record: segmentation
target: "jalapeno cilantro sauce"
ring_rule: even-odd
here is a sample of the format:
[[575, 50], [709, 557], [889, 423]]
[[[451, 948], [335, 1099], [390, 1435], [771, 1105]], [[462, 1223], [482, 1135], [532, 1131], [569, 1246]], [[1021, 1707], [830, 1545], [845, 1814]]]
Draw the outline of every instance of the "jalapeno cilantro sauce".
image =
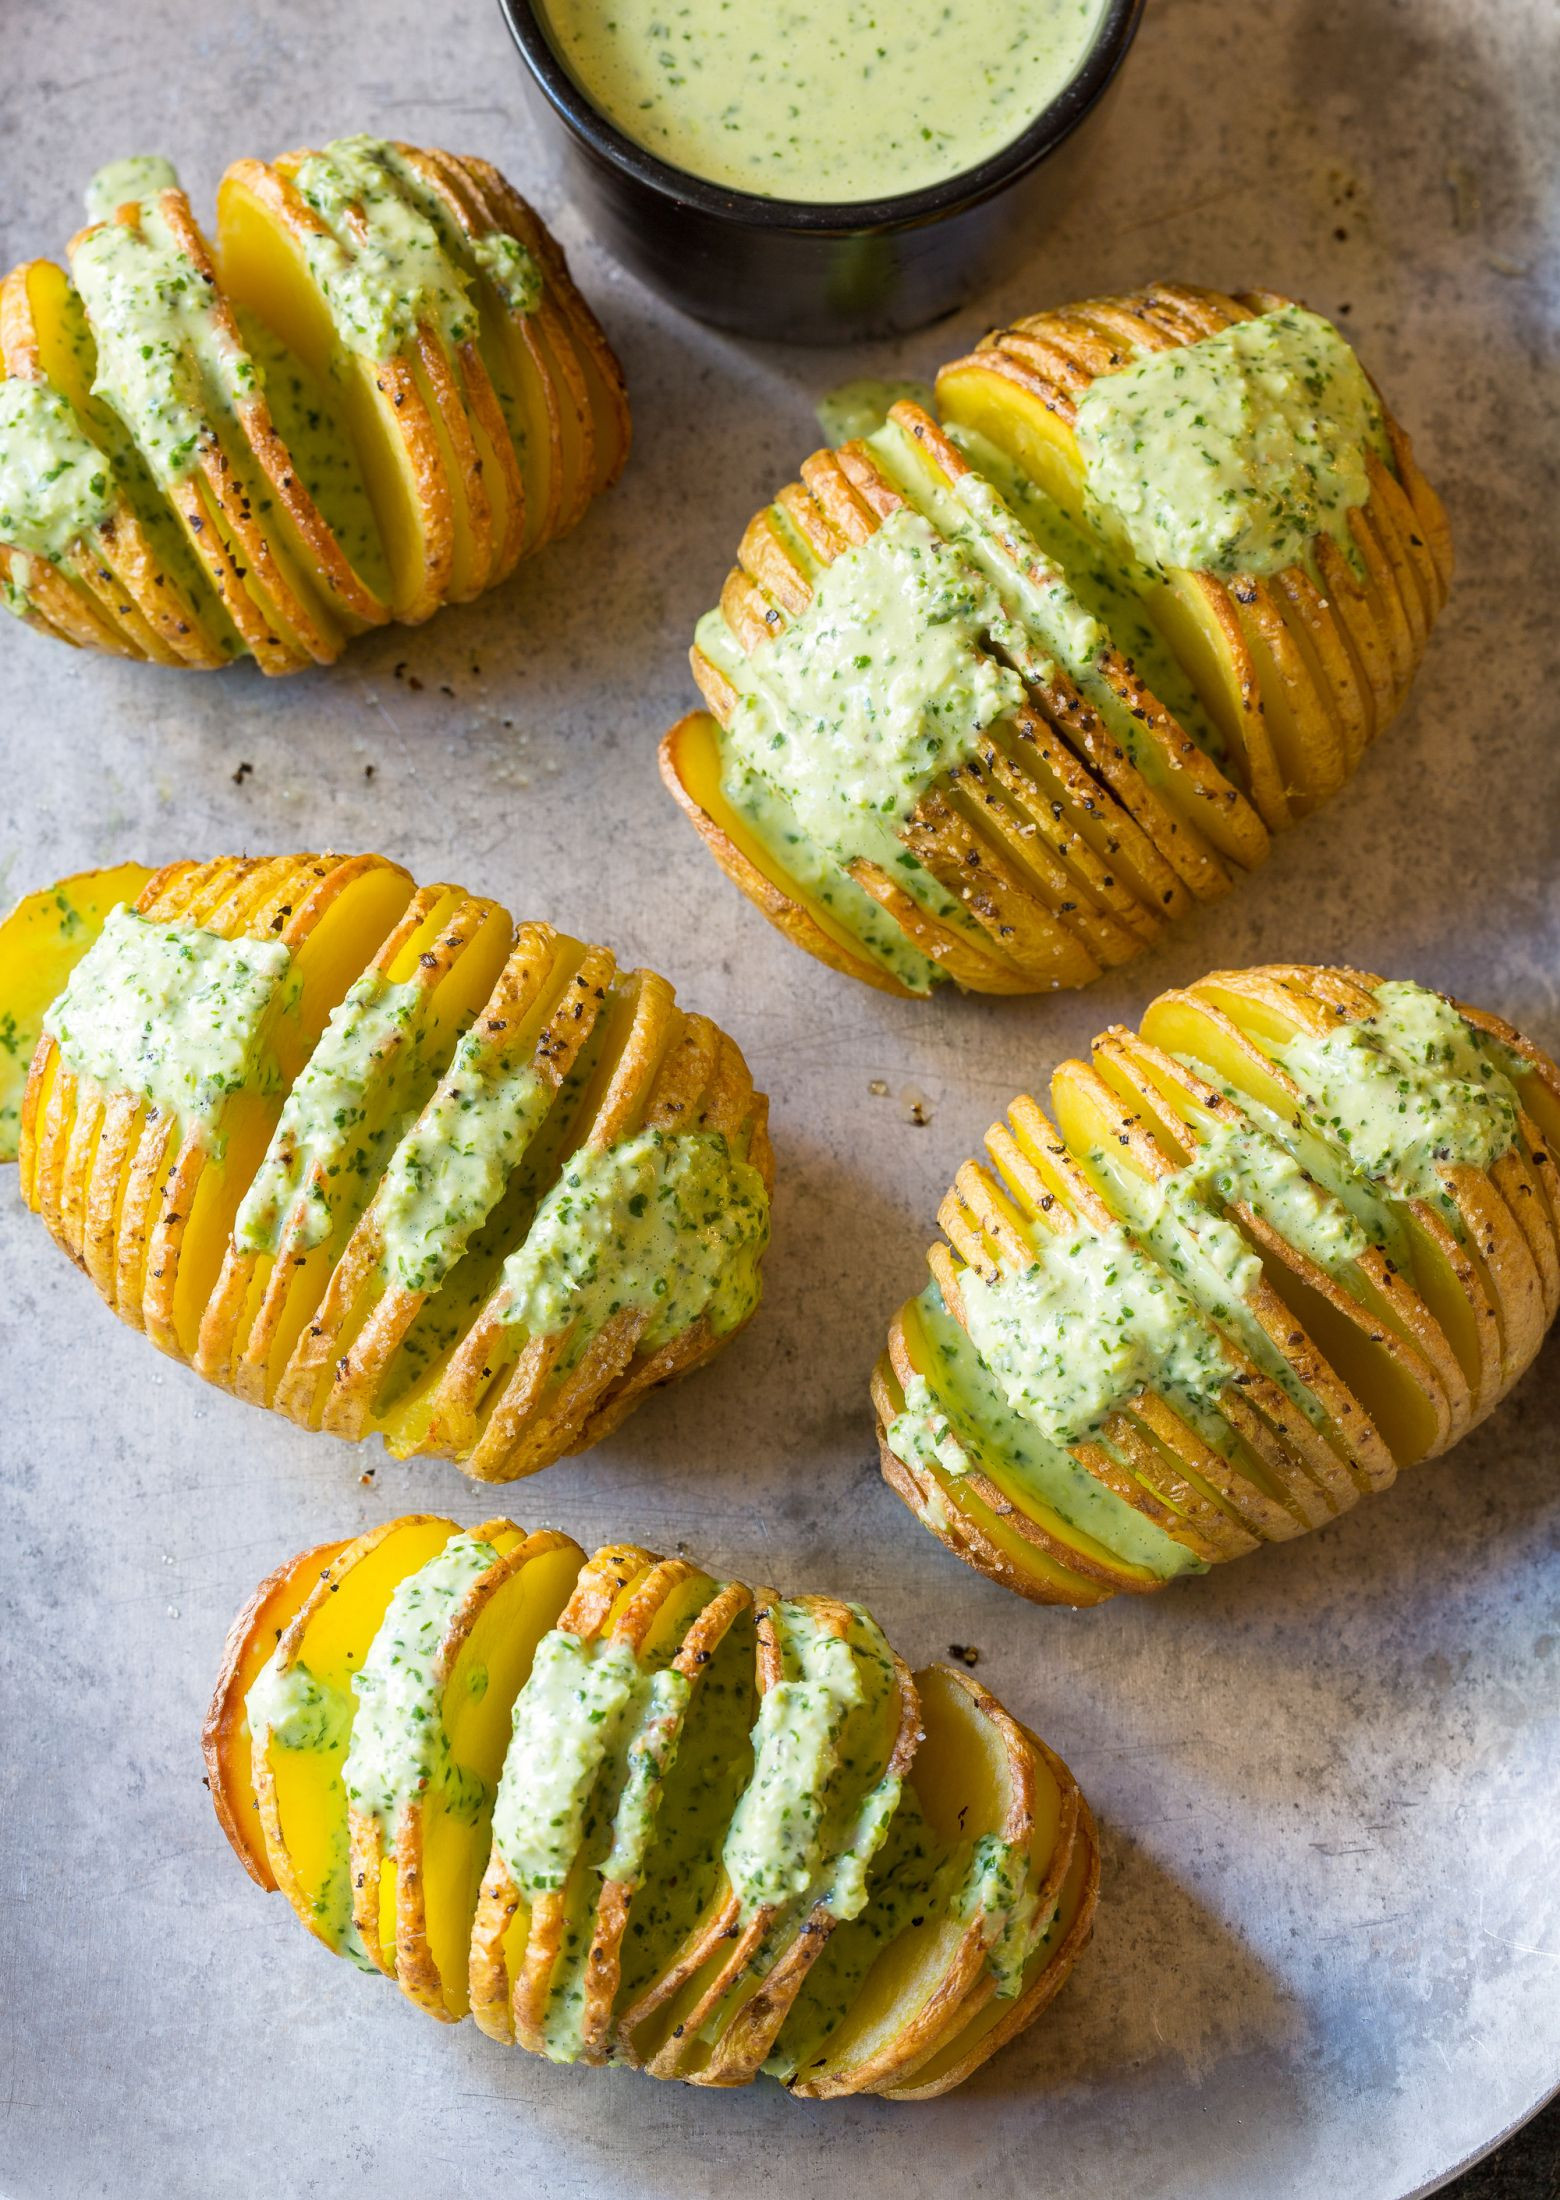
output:
[[96, 171], [86, 188], [85, 199], [88, 220], [94, 222], [111, 221], [120, 204], [145, 202], [166, 188], [178, 188], [178, 172], [167, 159], [158, 155], [133, 155], [105, 165]]
[[379, 1826], [384, 1855], [394, 1857], [399, 1826], [407, 1803], [435, 1796], [448, 1814], [471, 1820], [489, 1799], [481, 1781], [452, 1762], [440, 1701], [445, 1678], [438, 1666], [439, 1651], [455, 1614], [478, 1579], [498, 1560], [493, 1545], [470, 1534], [457, 1534], [424, 1566], [403, 1578], [394, 1590], [384, 1618], [351, 1684], [357, 1703], [341, 1777], [348, 1799]]
[[289, 951], [279, 940], [224, 939], [204, 928], [147, 920], [123, 904], [110, 912], [100, 933], [44, 1016], [43, 1026], [72, 1072], [104, 1090], [133, 1093], [210, 1143], [225, 1099], [237, 1091], [274, 1089], [276, 1068], [261, 1046], [263, 1026], [274, 1005], [291, 1001]]
[[69, 402], [48, 383], [14, 378], [0, 379], [0, 540], [24, 553], [55, 562], [107, 517], [114, 504], [105, 454], [86, 436]]
[[1174, 349], [1144, 355], [1119, 371], [1096, 377], [1078, 402], [1076, 426], [1089, 500], [1106, 529], [1120, 534], [1150, 573], [1180, 568], [1260, 576], [1309, 560], [1315, 536], [1326, 533], [1353, 558], [1348, 512], [1369, 501], [1368, 454], [1388, 455], [1380, 405], [1351, 348], [1329, 322], [1299, 306], [1284, 306]]
[[925, 187], [983, 162], [1018, 136], [1076, 74], [1092, 43], [1103, 0], [983, 0], [979, 8], [936, 0], [902, 0], [890, 13], [864, 0], [830, 6], [823, 0], [792, 0], [782, 16], [769, 17], [725, 0], [610, 0], [547, 0], [545, 16], [552, 43], [589, 100], [624, 134], [673, 166], [730, 188], [811, 202], [876, 199]]
[[547, 1113], [555, 1090], [532, 1069], [530, 1043], [519, 1060], [494, 1052], [490, 1034], [479, 1024], [462, 1036], [450, 1067], [424, 1111], [392, 1153], [375, 1201], [385, 1271], [404, 1289], [434, 1291], [464, 1253], [471, 1237], [496, 1205]]
[[312, 1055], [286, 1098], [274, 1134], [234, 1219], [234, 1242], [243, 1251], [275, 1254], [289, 1234], [302, 1247], [323, 1243], [341, 1221], [354, 1217], [366, 1203], [407, 1114], [422, 1104], [437, 1077], [438, 1065], [426, 1065], [420, 1044], [426, 994], [415, 984], [390, 984], [377, 969], [362, 974], [333, 1011]]
[[1306, 1097], [1313, 1123], [1345, 1151], [1352, 1169], [1401, 1200], [1428, 1199], [1455, 1216], [1455, 1201], [1440, 1173], [1447, 1167], [1487, 1168], [1516, 1144], [1519, 1099], [1497, 1056], [1440, 994], [1406, 981], [1384, 983], [1375, 990], [1376, 1011], [1364, 1020], [1342, 1023], [1319, 1037], [1302, 1036], [1276, 1053]]
[[539, 1337], [573, 1326], [570, 1353], [579, 1353], [607, 1321], [626, 1310], [649, 1315], [638, 1349], [651, 1352], [706, 1314], [715, 1332], [724, 1334], [744, 1320], [759, 1298], [757, 1263], [768, 1241], [768, 1200], [762, 1178], [751, 1164], [736, 1157], [721, 1134], [643, 1129], [605, 1147], [579, 1149], [541, 1202], [523, 1244], [505, 1260], [500, 1290], [501, 1319]]
[[500, 1779], [493, 1821], [494, 1842], [517, 1887], [528, 1897], [562, 1888], [577, 1852], [592, 1791], [606, 1763], [622, 1748], [642, 1714], [652, 1681], [627, 1645], [609, 1640], [586, 1641], [566, 1630], [553, 1629], [540, 1640], [530, 1674], [515, 1703], [512, 1740]]
[[465, 240], [433, 191], [391, 144], [364, 135], [334, 141], [322, 151], [308, 154], [291, 174], [295, 189], [323, 226], [308, 238], [305, 249], [309, 271], [325, 298], [337, 335], [347, 349], [379, 361], [414, 347], [419, 327], [428, 325], [452, 348], [478, 337], [480, 318], [466, 256], [493, 281], [508, 308], [521, 314], [534, 311], [542, 292], [541, 267], [522, 244], [504, 232], [487, 232], [475, 240]]
[[[950, 1314], [934, 1281], [915, 1304], [915, 1321], [926, 1350], [921, 1371], [906, 1384], [904, 1406], [887, 1431], [895, 1453], [935, 1476], [936, 1471], [953, 1480], [977, 1468], [1004, 1493], [1013, 1492], [1045, 1509], [1114, 1556], [1163, 1578], [1204, 1570], [1192, 1554], [1074, 1460], [1065, 1445], [1009, 1400], [999, 1375], [986, 1364], [965, 1328]], [[928, 1503], [935, 1515], [939, 1486], [934, 1479]]]
[[1038, 1887], [1030, 1875], [1030, 1859], [1022, 1846], [993, 1833], [982, 1834], [975, 1842], [963, 1882], [953, 1907], [953, 1914], [963, 1922], [977, 1922], [999, 1999], [1017, 1995], [1026, 1963], [1033, 1950]]
[[166, 486], [192, 473], [214, 434], [214, 415], [230, 412], [258, 389], [258, 370], [245, 348], [219, 326], [217, 289], [181, 248], [156, 197], [141, 201], [136, 226], [106, 220], [84, 237], [72, 256], [72, 273], [97, 342], [96, 390], [124, 421], [157, 481]]
[[791, 806], [802, 832], [842, 863], [865, 856], [912, 890], [922, 868], [897, 837], [927, 786], [949, 766], [964, 761], [986, 725], [1024, 700], [1021, 680], [982, 645], [996, 607], [992, 590], [919, 512], [901, 508], [864, 543], [845, 552], [819, 575], [809, 608], [780, 637], [745, 660], [746, 686], [726, 739], [735, 759], [774, 785]]
[[1213, 1405], [1235, 1371], [1223, 1339], [1183, 1287], [1120, 1226], [1049, 1240], [1026, 1270], [1001, 1273], [993, 1283], [971, 1269], [959, 1281], [969, 1336], [1014, 1411], [1033, 1421], [1051, 1442], [1069, 1446], [1096, 1433], [1110, 1414], [1147, 1386], [1201, 1405]]
[[[347, 1694], [317, 1679], [303, 1663], [288, 1663], [280, 1644], [252, 1683], [244, 1704], [256, 1762], [270, 1749], [342, 1759], [348, 1747], [355, 1705]], [[366, 1970], [374, 1968], [353, 1918], [350, 1852], [344, 1793], [340, 1790], [338, 1769], [317, 1825], [327, 1844], [328, 1860], [314, 1903], [314, 1920], [326, 1943]], [[330, 1799], [340, 1796], [339, 1808], [330, 1808]]]
[[851, 1633], [838, 1635], [805, 1603], [780, 1602], [772, 1613], [783, 1656], [783, 1676], [762, 1696], [753, 1733], [753, 1773], [734, 1811], [723, 1849], [723, 1860], [743, 1918], [767, 1906], [784, 1906], [808, 1896], [839, 1918], [857, 1915], [867, 1899], [867, 1870], [897, 1805], [901, 1786], [896, 1778], [883, 1777], [862, 1788], [863, 1771], [877, 1741], [876, 1720], [892, 1671], [880, 1633], [865, 1613], [853, 1607]]

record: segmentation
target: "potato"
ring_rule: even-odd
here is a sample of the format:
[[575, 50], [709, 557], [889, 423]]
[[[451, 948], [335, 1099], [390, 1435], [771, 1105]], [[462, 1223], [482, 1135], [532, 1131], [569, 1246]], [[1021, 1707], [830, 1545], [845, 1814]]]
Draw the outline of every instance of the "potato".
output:
[[1051, 1078], [1054, 1125], [1024, 1096], [987, 1138], [992, 1170], [966, 1162], [942, 1207], [928, 1290], [899, 1311], [873, 1385], [885, 1477], [930, 1529], [967, 1561], [1035, 1601], [1086, 1604], [1117, 1591], [1140, 1592], [1320, 1524], [1447, 1445], [1490, 1411], [1529, 1363], [1560, 1306], [1560, 1230], [1551, 1154], [1560, 1071], [1510, 1027], [1422, 988], [1343, 970], [1280, 966], [1217, 974], [1150, 1004], [1139, 1035], [1116, 1027]]
[[[1133, 957], [1194, 900], [1213, 900], [1265, 857], [1269, 835], [1337, 792], [1404, 698], [1451, 580], [1447, 523], [1400, 427], [1384, 412], [1359, 469], [1358, 499], [1292, 563], [1240, 573], [1148, 568], [1128, 555], [1090, 495], [1075, 419], [1091, 385], [1132, 365], [1289, 307], [1267, 292], [1238, 299], [1164, 284], [1151, 291], [1063, 308], [995, 333], [937, 378], [942, 424], [904, 400], [867, 439], [815, 455], [746, 530], [717, 607], [699, 623], [691, 663], [709, 712], [682, 720], [662, 741], [662, 777], [722, 867], [786, 935], [832, 967], [886, 990], [923, 995], [944, 980], [994, 994], [1079, 986]], [[968, 601], [928, 611], [916, 596], [938, 572], [960, 573]], [[889, 539], [916, 541], [918, 562], [895, 574]], [[826, 655], [859, 627], [864, 645], [836, 664]], [[808, 689], [808, 670], [822, 662], [828, 682]]]
[[[119, 1313], [208, 1379], [313, 1428], [456, 1458], [477, 1478], [506, 1481], [598, 1440], [652, 1388], [708, 1360], [756, 1306], [773, 1171], [766, 1107], [734, 1042], [651, 972], [620, 972], [608, 950], [573, 941], [449, 884], [421, 889], [385, 858], [300, 856], [135, 868], [70, 882], [20, 904], [0, 936], [0, 1029], [8, 1032], [22, 1192]], [[273, 970], [253, 983], [252, 1027], [225, 1002], [201, 1032], [203, 970]], [[211, 1070], [230, 1027], [240, 1033], [217, 1085], [159, 1090], [159, 1062]], [[149, 1020], [128, 1014], [146, 980], [138, 955], [169, 988]], [[40, 1029], [51, 1001], [76, 1031], [68, 1046]], [[18, 1109], [14, 1088], [29, 1050], [32, 1068]], [[79, 1011], [68, 986], [75, 973], [89, 990]], [[99, 939], [116, 901], [123, 931]]]
[[[125, 204], [70, 242], [75, 287], [46, 261], [16, 269], [0, 291], [0, 376], [32, 384], [105, 462], [101, 500], [77, 538], [56, 543], [24, 497], [13, 542], [0, 531], [0, 592], [25, 622], [74, 644], [161, 663], [211, 667], [247, 653], [272, 674], [332, 660], [350, 637], [393, 616], [413, 623], [499, 583], [520, 559], [578, 520], [626, 460], [630, 430], [621, 372], [554, 244], [534, 215], [487, 164], [387, 141], [354, 138], [318, 152], [236, 162], [220, 185], [216, 246], [209, 248], [177, 186]], [[28, 419], [0, 413], [0, 479], [55, 479], [37, 460]], [[375, 227], [379, 205], [391, 206], [405, 291], [382, 299]], [[135, 387], [144, 361], [173, 395], [148, 405]]]
[[[821, 1596], [784, 1600], [625, 1543], [584, 1555], [564, 1537], [493, 1520], [469, 1532], [414, 1515], [279, 1568], [234, 1624], [206, 1732], [219, 1820], [253, 1877], [280, 1885], [314, 1933], [448, 2022], [470, 2011], [489, 2036], [562, 2061], [618, 2061], [697, 2084], [742, 2085], [766, 2070], [803, 2097], [944, 2091], [1032, 2020], [1061, 1986], [1089, 1936], [1099, 1877], [1090, 1815], [1067, 1768], [964, 1671], [937, 1665], [912, 1678], [861, 1608]], [[232, 1746], [247, 1719], [257, 1738], [248, 1757]]]

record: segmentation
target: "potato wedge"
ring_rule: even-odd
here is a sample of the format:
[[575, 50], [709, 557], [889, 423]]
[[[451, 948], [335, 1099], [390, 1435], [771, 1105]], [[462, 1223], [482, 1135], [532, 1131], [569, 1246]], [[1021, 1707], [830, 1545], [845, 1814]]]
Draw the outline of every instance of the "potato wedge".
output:
[[991, 1167], [967, 1161], [942, 1206], [929, 1287], [896, 1316], [873, 1386], [885, 1477], [928, 1527], [965, 1560], [1036, 1601], [1083, 1604], [1146, 1588], [1322, 1524], [1481, 1420], [1530, 1361], [1560, 1303], [1560, 1249], [1547, 1124], [1557, 1122], [1555, 1065], [1502, 1024], [1421, 987], [1343, 970], [1277, 966], [1213, 976], [1150, 1004], [1139, 1035], [1115, 1028], [1051, 1077], [1054, 1124], [1025, 1096], [987, 1137]]

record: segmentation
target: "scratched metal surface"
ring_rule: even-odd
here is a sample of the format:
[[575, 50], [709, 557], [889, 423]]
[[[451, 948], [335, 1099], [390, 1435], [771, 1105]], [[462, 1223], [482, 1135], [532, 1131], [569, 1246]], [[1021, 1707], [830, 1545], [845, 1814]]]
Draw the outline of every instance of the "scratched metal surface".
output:
[[[486, 1510], [452, 1468], [389, 1464], [250, 1412], [166, 1365], [112, 1319], [1, 1186], [5, 1502], [0, 1617], [0, 2188], [12, 2200], [92, 2195], [716, 2195], [761, 2169], [792, 2195], [1046, 2191], [1225, 2200], [1390, 2200], [1429, 2189], [1521, 2118], [1560, 2080], [1555, 1351], [1463, 1449], [1320, 1535], [1157, 1599], [1078, 1616], [1030, 1611], [946, 1558], [877, 1481], [863, 1387], [888, 1311], [914, 1282], [940, 1187], [1002, 1102], [1104, 1022], [1217, 962], [1337, 957], [1457, 987], [1560, 1045], [1554, 618], [1554, 303], [1539, 274], [1556, 184], [1548, 0], [1156, 1], [1084, 198], [1001, 295], [921, 341], [850, 360], [733, 345], [681, 324], [598, 257], [571, 219], [523, 122], [497, 11], [386, 0], [185, 1], [7, 0], [0, 86], [0, 243], [10, 260], [63, 248], [90, 165], [136, 147], [175, 154], [203, 208], [225, 160], [367, 127], [488, 153], [537, 195], [620, 343], [637, 399], [639, 444], [628, 480], [577, 534], [493, 600], [361, 647], [333, 672], [270, 686], [245, 672], [202, 680], [74, 657], [18, 630], [0, 634], [8, 890], [127, 854], [372, 845], [655, 963], [740, 1035], [773, 1102], [781, 1178], [766, 1309], [715, 1371], [649, 1404], [615, 1441], [513, 1495], [520, 1517], [694, 1549], [734, 1572], [862, 1595], [912, 1657], [974, 1643], [986, 1678], [1075, 1766], [1104, 1824], [1106, 1884], [1095, 1946], [1049, 2020], [957, 2096], [923, 2109], [683, 2092], [621, 2074], [555, 2070], [426, 2019], [326, 1955], [242, 1876], [201, 1788], [196, 1732], [229, 1614], [281, 1554], [414, 1505]], [[811, 398], [845, 373], [924, 370], [999, 315], [1161, 273], [1287, 288], [1346, 320], [1449, 496], [1461, 576], [1411, 708], [1328, 815], [1289, 836], [1247, 889], [1092, 995], [1015, 1006], [884, 1003], [796, 957], [719, 879], [657, 786], [653, 738], [687, 700], [682, 649], [750, 510], [809, 447]]]

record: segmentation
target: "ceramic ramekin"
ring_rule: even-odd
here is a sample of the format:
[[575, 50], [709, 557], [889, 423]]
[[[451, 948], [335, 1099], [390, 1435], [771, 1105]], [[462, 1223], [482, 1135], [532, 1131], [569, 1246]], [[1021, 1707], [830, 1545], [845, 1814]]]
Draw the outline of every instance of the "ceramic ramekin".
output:
[[594, 107], [559, 60], [544, 29], [544, 7], [529, 0], [499, 0], [522, 59], [532, 102], [562, 141], [570, 191], [602, 243], [633, 273], [691, 315], [739, 334], [808, 343], [839, 343], [906, 332], [949, 313], [1036, 242], [1077, 181], [1080, 149], [1135, 35], [1146, 0], [1108, 0], [1091, 49], [1073, 79], [1011, 144], [977, 166], [927, 188], [878, 200], [813, 205], [730, 190], [671, 167], [624, 136]]

